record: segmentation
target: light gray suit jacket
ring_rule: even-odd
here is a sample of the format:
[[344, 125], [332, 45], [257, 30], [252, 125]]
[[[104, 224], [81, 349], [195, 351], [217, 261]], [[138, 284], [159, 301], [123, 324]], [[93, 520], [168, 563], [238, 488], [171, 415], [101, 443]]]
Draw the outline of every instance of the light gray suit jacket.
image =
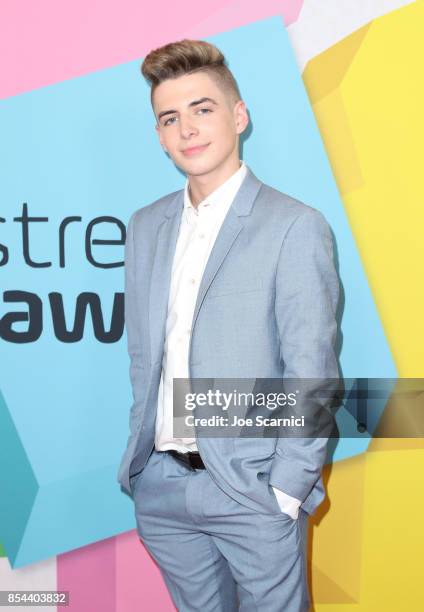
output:
[[[321, 213], [259, 181], [248, 167], [247, 174], [227, 214], [208, 260], [200, 286], [194, 313], [189, 354], [190, 376], [194, 378], [298, 378], [337, 379], [339, 375], [335, 347], [337, 329], [336, 314], [339, 291], [339, 283], [333, 260], [333, 244], [328, 224]], [[164, 343], [171, 269], [183, 207], [183, 189], [136, 211], [130, 218], [125, 249], [125, 315], [130, 361], [130, 375], [134, 400], [130, 413], [130, 436], [119, 468], [118, 479], [124, 490], [131, 495], [129, 478], [142, 470], [154, 445], [156, 410]], [[258, 511], [278, 511], [279, 507], [271, 486], [276, 487], [302, 501], [302, 508], [311, 515], [324, 498], [321, 470], [326, 458], [327, 438], [198, 438], [197, 442], [199, 451], [210, 474], [217, 484], [235, 500]]]

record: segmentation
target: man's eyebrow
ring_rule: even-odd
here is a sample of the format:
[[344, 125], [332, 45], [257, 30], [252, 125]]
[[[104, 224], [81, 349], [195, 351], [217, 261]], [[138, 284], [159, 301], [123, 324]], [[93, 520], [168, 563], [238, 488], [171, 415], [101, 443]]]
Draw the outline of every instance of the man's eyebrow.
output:
[[[209, 97], [203, 97], [201, 98], [193, 101], [188, 104], [189, 107], [193, 107], [206, 102], [210, 102], [213, 104], [217, 105], [218, 103], [213, 99]], [[158, 116], [158, 120], [167, 115], [176, 113], [179, 111], [175, 110], [171, 109], [172, 110], [168, 110], [160, 112]]]
[[195, 106], [201, 104], [205, 102], [210, 102], [216, 105], [218, 104], [215, 100], [209, 97], [203, 97], [199, 99], [191, 102], [188, 106], [190, 107]]

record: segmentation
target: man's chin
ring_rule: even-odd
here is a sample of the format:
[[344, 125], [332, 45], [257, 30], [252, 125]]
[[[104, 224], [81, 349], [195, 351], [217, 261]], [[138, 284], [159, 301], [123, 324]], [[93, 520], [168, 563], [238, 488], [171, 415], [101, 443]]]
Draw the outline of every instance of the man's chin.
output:
[[176, 161], [176, 165], [186, 174], [190, 176], [201, 176], [207, 174], [211, 172], [215, 169], [217, 164], [211, 161], [203, 160], [198, 160], [190, 160], [189, 162], [185, 160], [179, 164]]

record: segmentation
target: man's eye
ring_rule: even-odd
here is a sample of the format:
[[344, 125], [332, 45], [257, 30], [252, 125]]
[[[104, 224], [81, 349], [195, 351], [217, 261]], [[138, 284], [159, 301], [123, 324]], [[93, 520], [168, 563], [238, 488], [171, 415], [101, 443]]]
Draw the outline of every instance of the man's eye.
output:
[[172, 124], [169, 122], [173, 122], [174, 119], [176, 119], [176, 117], [172, 117], [165, 120], [164, 125], [165, 126]]
[[[200, 114], [208, 114], [206, 113], [212, 112], [212, 110], [208, 108], [207, 108], [203, 107], [205, 108], [200, 108], [199, 110]], [[205, 113], [203, 112], [204, 110], [205, 112]]]

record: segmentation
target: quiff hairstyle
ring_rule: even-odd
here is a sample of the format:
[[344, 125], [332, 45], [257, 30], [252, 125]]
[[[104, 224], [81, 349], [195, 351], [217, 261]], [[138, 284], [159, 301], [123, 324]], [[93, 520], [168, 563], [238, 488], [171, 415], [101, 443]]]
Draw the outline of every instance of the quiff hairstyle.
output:
[[156, 88], [159, 84], [166, 80], [197, 72], [206, 72], [222, 90], [230, 96], [233, 102], [240, 101], [241, 97], [237, 83], [233, 75], [227, 66], [223, 53], [215, 46], [205, 41], [185, 39], [171, 43], [151, 51], [144, 60], [141, 66], [141, 73], [151, 85], [151, 100], [153, 104], [153, 95]]

